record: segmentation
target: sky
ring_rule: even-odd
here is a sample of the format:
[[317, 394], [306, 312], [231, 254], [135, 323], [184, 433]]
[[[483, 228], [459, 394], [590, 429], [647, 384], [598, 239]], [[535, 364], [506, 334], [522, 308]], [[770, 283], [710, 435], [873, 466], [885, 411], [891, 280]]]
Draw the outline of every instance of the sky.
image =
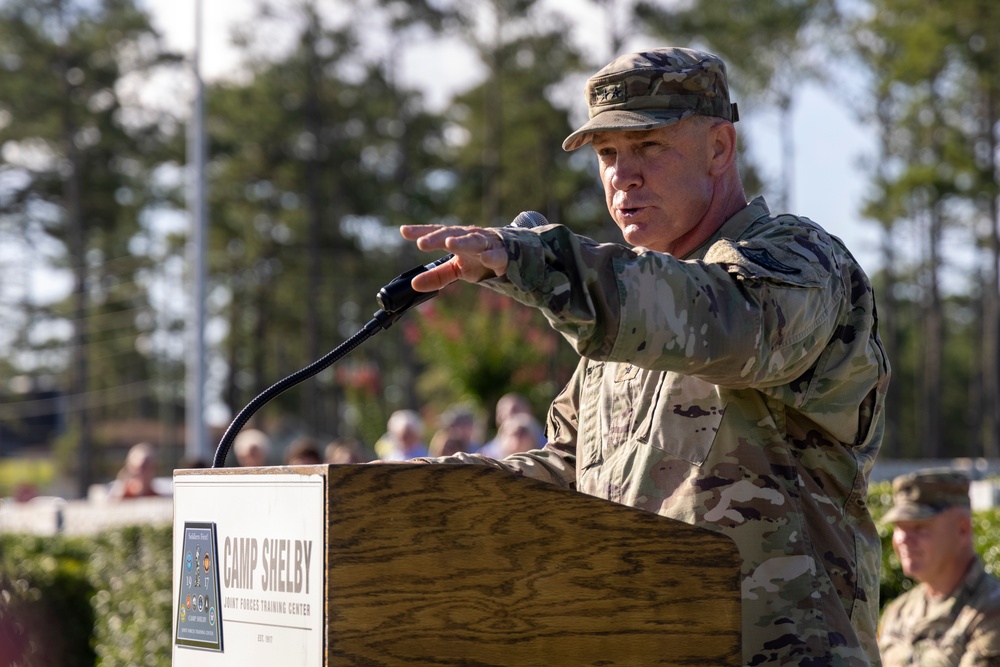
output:
[[[862, 219], [859, 212], [867, 187], [867, 177], [860, 165], [863, 157], [872, 155], [877, 142], [872, 131], [861, 124], [843, 102], [847, 95], [838, 95], [808, 83], [798, 92], [792, 120], [795, 149], [795, 166], [790, 211], [808, 217], [843, 239], [869, 274], [878, 269], [878, 236], [876, 224]], [[469, 67], [469, 60], [460, 56], [457, 44], [443, 39], [412, 46], [398, 75], [405, 81], [423, 89], [429, 106], [441, 108], [450, 94], [474, 84], [481, 73]], [[249, 18], [254, 4], [252, 0], [202, 0], [203, 29], [201, 63], [203, 78], [209, 80], [230, 75], [239, 62], [229, 42], [232, 26]], [[750, 109], [742, 103], [742, 131], [750, 136], [752, 157], [766, 178], [776, 179], [781, 168], [778, 134], [782, 121], [774, 111]], [[188, 54], [194, 51], [196, 0], [144, 0], [170, 46]], [[592, 0], [545, 0], [584, 27], [577, 40], [591, 40], [594, 34], [606, 35], [608, 16], [596, 9]], [[623, 48], [628, 51], [657, 45], [628, 41]], [[583, 112], [582, 78], [579, 109]], [[606, 49], [606, 62], [613, 55]]]

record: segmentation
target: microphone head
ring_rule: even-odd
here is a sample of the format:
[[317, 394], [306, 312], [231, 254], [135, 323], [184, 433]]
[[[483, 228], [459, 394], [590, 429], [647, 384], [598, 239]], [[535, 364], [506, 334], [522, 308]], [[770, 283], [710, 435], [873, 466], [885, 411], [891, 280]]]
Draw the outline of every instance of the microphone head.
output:
[[509, 226], [517, 228], [531, 228], [549, 224], [546, 218], [540, 213], [533, 211], [523, 211], [517, 215], [515, 219], [511, 222]]

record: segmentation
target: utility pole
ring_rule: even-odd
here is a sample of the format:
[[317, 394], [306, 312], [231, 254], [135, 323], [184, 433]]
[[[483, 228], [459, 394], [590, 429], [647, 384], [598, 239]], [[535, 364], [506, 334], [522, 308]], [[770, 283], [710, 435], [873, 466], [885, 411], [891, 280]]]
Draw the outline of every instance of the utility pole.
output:
[[185, 455], [191, 460], [211, 461], [205, 423], [205, 400], [206, 356], [205, 349], [206, 239], [207, 217], [205, 178], [206, 148], [204, 134], [204, 93], [200, 67], [202, 40], [202, 0], [194, 0], [195, 22], [195, 43], [192, 56], [192, 68], [195, 90], [188, 131], [188, 179], [187, 201], [191, 224], [191, 231], [187, 246], [187, 259], [191, 316], [188, 322], [188, 342], [186, 352], [186, 424]]

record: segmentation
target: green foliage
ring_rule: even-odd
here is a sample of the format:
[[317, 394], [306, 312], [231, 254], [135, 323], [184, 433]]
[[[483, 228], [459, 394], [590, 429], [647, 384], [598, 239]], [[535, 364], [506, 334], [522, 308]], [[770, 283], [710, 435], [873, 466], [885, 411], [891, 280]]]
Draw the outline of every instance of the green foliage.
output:
[[[975, 300], [966, 295], [950, 295], [943, 299], [942, 312], [948, 325], [944, 333], [943, 362], [940, 379], [941, 401], [938, 407], [947, 426], [940, 435], [940, 451], [950, 457], [979, 456], [983, 455], [974, 376], [981, 368], [981, 341], [973, 308]], [[893, 376], [890, 385], [890, 397], [898, 403], [899, 415], [889, 426], [898, 443], [898, 451], [890, 452], [883, 448], [883, 455], [893, 458], [919, 458], [927, 454], [922, 450], [920, 411], [923, 403], [921, 396], [922, 372], [926, 359], [921, 333], [917, 326], [920, 320], [920, 296], [911, 289], [897, 288], [894, 292], [894, 322], [898, 328], [892, 339], [883, 331], [883, 337], [892, 365]], [[889, 298], [885, 288], [885, 273], [881, 272], [875, 278], [876, 293], [879, 299], [880, 315], [888, 316], [880, 308]]]
[[[72, 287], [61, 301], [41, 305], [34, 290], [26, 290], [4, 352], [18, 371], [34, 379], [45, 378], [62, 397], [58, 409], [78, 435], [67, 441], [67, 460], [76, 459], [70, 450], [90, 444], [90, 426], [102, 420], [160, 416], [151, 399], [158, 380], [150, 342], [169, 318], [154, 310], [151, 284], [164, 278], [151, 250], [156, 234], [143, 215], [168, 200], [153, 173], [177, 157], [168, 139], [173, 119], [140, 101], [144, 96], [135, 92], [137, 83], [169, 72], [179, 60], [164, 49], [148, 15], [135, 0], [61, 0], [11, 0], [0, 3], [0, 225], [17, 240], [12, 253], [49, 283], [56, 270], [73, 279]], [[30, 419], [38, 408], [29, 404], [7, 409], [19, 419]], [[90, 481], [90, 470], [80, 470], [82, 487]], [[52, 444], [40, 436], [23, 444]]]
[[510, 391], [517, 392], [531, 399], [537, 414], [542, 414], [560, 386], [571, 374], [574, 360], [570, 354], [558, 355], [570, 349], [538, 313], [486, 289], [468, 289], [450, 293], [448, 299], [424, 304], [416, 317], [406, 325], [410, 340], [415, 343], [419, 356], [429, 366], [420, 385], [421, 395], [427, 405], [440, 410], [453, 403], [471, 401], [489, 412], [500, 396]]
[[882, 551], [882, 563], [880, 577], [880, 607], [884, 607], [886, 603], [893, 599], [912, 586], [913, 582], [903, 575], [899, 561], [893, 551], [891, 543], [891, 526], [882, 523], [881, 519], [892, 506], [891, 482], [885, 481], [869, 485], [868, 507], [878, 529]]
[[42, 537], [0, 534], [0, 664], [21, 667], [64, 667], [170, 665], [171, 653], [172, 528], [142, 526], [112, 530], [92, 538]]
[[95, 593], [92, 602], [95, 617], [94, 642], [101, 667], [169, 666], [172, 646], [171, 627], [172, 589], [172, 528], [132, 526], [101, 534], [97, 540], [89, 568], [90, 579]]
[[[400, 223], [502, 224], [530, 208], [597, 240], [618, 241], [588, 151], [565, 155], [558, 146], [583, 108], [582, 75], [593, 72], [601, 35], [589, 34], [585, 51], [575, 47], [571, 14], [547, 11], [539, 1], [476, 3], [389, 0], [292, 3], [264, 0], [235, 41], [242, 67], [238, 76], [214, 81], [206, 91], [209, 144], [209, 321], [226, 336], [211, 360], [225, 403], [235, 412], [266, 386], [311, 362], [362, 327], [381, 285], [425, 258], [396, 233]], [[822, 0], [641, 3], [621, 24], [655, 39], [711, 49], [725, 56], [745, 117], [768, 105], [788, 114], [808, 82], [855, 68], [869, 91], [837, 86], [832, 95], [884, 132], [866, 214], [877, 222], [887, 250], [882, 264], [896, 276], [878, 296], [895, 379], [890, 386], [892, 454], [917, 455], [932, 436], [940, 450], [975, 455], [984, 451], [985, 420], [997, 412], [983, 377], [995, 336], [981, 325], [998, 319], [990, 307], [997, 280], [981, 267], [997, 265], [986, 230], [995, 228], [995, 112], [1000, 66], [1000, 5], [992, 0], [873, 0], [860, 4]], [[88, 410], [73, 410], [62, 446], [66, 469], [79, 462], [72, 449], [96, 439], [92, 431], [101, 421], [172, 416], [180, 390], [183, 316], [171, 282], [179, 274], [182, 234], [173, 245], [154, 233], [161, 214], [176, 215], [182, 183], [185, 104], [151, 107], [152, 90], [181, 63], [165, 48], [138, 0], [8, 0], [0, 3], [0, 224], [38, 262], [74, 273], [77, 298], [54, 304], [14, 304], [0, 376], [49, 374], [62, 394], [87, 399]], [[337, 369], [273, 400], [260, 417], [267, 423], [294, 423], [317, 436], [356, 435], [371, 443], [393, 409], [454, 397], [489, 401], [501, 383], [527, 384], [540, 412], [564, 373], [563, 359], [540, 359], [529, 342], [521, 351], [446, 344], [429, 326], [419, 356], [400, 325], [352, 356], [379, 381], [376, 393]], [[466, 69], [484, 74], [435, 111], [420, 92], [405, 86], [410, 66], [398, 54], [440, 32], [468, 47]], [[972, 286], [963, 298], [927, 299], [948, 268]], [[948, 267], [954, 231], [982, 249], [968, 265]], [[765, 189], [752, 164], [741, 165], [749, 194]], [[513, 376], [512, 363], [547, 372], [527, 383]], [[929, 435], [919, 416], [939, 412], [942, 433]], [[939, 378], [922, 375], [926, 359], [941, 360]], [[448, 294], [456, 309], [470, 307], [472, 296]], [[921, 248], [913, 261], [900, 250], [914, 239]], [[942, 316], [942, 326], [921, 330], [932, 314]], [[792, 123], [782, 121], [781, 136], [790, 142]], [[473, 325], [476, 336], [488, 336], [490, 326]], [[73, 364], [74, 344], [87, 363]], [[751, 137], [741, 132], [743, 160]]]
[[[507, 224], [520, 210], [538, 210], [554, 222], [564, 222], [585, 235], [597, 230], [607, 215], [598, 181], [594, 174], [573, 164], [573, 156], [559, 150], [560, 143], [572, 130], [567, 110], [550, 103], [550, 92], [568, 72], [581, 68], [580, 54], [570, 48], [564, 37], [567, 27], [556, 25], [542, 33], [523, 37], [498, 46], [478, 46], [488, 50], [483, 63], [489, 70], [488, 78], [483, 84], [457, 98], [450, 114], [469, 135], [469, 141], [455, 150], [454, 167], [458, 179], [453, 195], [453, 209], [458, 218], [469, 223], [493, 226]], [[581, 93], [574, 101], [581, 105], [584, 99]]]
[[[886, 241], [883, 245], [883, 288], [878, 295], [889, 323], [885, 341], [895, 372], [888, 399], [891, 452], [895, 456], [994, 455], [997, 444], [995, 383], [997, 342], [995, 330], [997, 296], [994, 200], [998, 173], [983, 156], [995, 153], [996, 139], [988, 129], [997, 124], [995, 100], [1000, 54], [994, 40], [984, 37], [1000, 31], [1000, 14], [989, 0], [930, 1], [874, 0], [847, 32], [863, 65], [871, 74], [871, 100], [858, 111], [879, 129], [880, 148], [864, 213], [883, 227]], [[895, 240], [905, 237], [920, 239], [914, 258]], [[950, 265], [952, 240], [961, 239], [961, 267]], [[969, 287], [952, 289], [946, 283], [960, 273]], [[990, 249], [979, 253], [974, 246]]]
[[[395, 83], [387, 66], [366, 60], [352, 26], [337, 27], [334, 20], [317, 15], [312, 4], [277, 7], [271, 2], [254, 23], [245, 27], [240, 40], [247, 54], [270, 44], [276, 20], [285, 28], [292, 17], [300, 28], [294, 50], [279, 58], [253, 59], [253, 77], [245, 82], [222, 81], [207, 90], [211, 159], [214, 174], [210, 263], [216, 290], [230, 297], [210, 314], [228, 322], [229, 377], [224, 398], [234, 412], [269, 384], [317, 359], [359, 329], [376, 309], [375, 295], [395, 274], [419, 261], [411, 247], [397, 253], [401, 240], [395, 227], [403, 223], [439, 222], [446, 209], [447, 195], [432, 177], [444, 168], [443, 119], [422, 109], [415, 93]], [[395, 328], [327, 374], [274, 399], [264, 412], [300, 413], [306, 429], [315, 434], [361, 436], [367, 443], [382, 433], [390, 409], [411, 406], [415, 370]], [[371, 378], [393, 378], [383, 386], [390, 399], [356, 384], [355, 362], [372, 369]]]
[[[87, 576], [89, 552], [85, 541], [8, 535], [0, 534], [0, 663], [28, 667], [47, 667], [54, 665], [69, 667], [88, 667], [94, 664], [94, 652], [90, 645], [94, 626], [94, 609], [89, 605], [94, 589]], [[4, 646], [11, 653], [5, 656]]]
[[740, 0], [727, 2], [698, 2], [667, 5], [658, 2], [644, 1], [637, 3], [636, 15], [649, 23], [650, 31], [672, 40], [704, 46], [723, 57], [734, 76], [734, 85], [741, 94], [756, 97], [771, 96], [781, 103], [801, 89], [801, 81], [806, 77], [822, 78], [824, 74], [807, 52], [810, 46], [831, 46], [816, 40], [816, 26], [835, 26], [838, 14], [837, 3], [832, 0], [789, 0], [781, 2], [770, 0]]

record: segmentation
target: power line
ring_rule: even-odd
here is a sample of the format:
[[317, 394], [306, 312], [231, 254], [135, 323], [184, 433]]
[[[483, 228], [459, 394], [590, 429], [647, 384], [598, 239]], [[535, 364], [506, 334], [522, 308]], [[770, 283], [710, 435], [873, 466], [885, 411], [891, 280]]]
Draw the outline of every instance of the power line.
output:
[[[66, 323], [73, 325], [105, 321], [113, 321], [121, 319], [130, 319], [137, 315], [147, 313], [155, 316], [155, 309], [151, 306], [144, 306], [106, 312], [98, 312], [79, 318], [74, 318], [45, 309], [36, 309], [33, 315], [49, 318], [41, 322], [32, 322], [38, 324], [53, 322]], [[126, 327], [127, 326], [107, 327], [107, 331]]]
[[[148, 335], [154, 332], [141, 332], [134, 335], [96, 341], [89, 340], [83, 347], [89, 361], [101, 361], [131, 355], [135, 353], [143, 354], [135, 350], [134, 343], [137, 338], [144, 335]], [[13, 348], [9, 357], [52, 354], [57, 355], [67, 355], [74, 347], [75, 343], [70, 341], [61, 344], [48, 347], [28, 348]], [[118, 348], [110, 352], [104, 352], [109, 348]], [[97, 350], [101, 354], [94, 354], [93, 350]], [[179, 339], [181, 335], [179, 332], [175, 334]]]
[[149, 395], [155, 383], [151, 380], [142, 380], [134, 383], [90, 391], [83, 394], [62, 395], [50, 398], [4, 403], [0, 404], [0, 419], [9, 420], [75, 412], [113, 405], [121, 405]]

